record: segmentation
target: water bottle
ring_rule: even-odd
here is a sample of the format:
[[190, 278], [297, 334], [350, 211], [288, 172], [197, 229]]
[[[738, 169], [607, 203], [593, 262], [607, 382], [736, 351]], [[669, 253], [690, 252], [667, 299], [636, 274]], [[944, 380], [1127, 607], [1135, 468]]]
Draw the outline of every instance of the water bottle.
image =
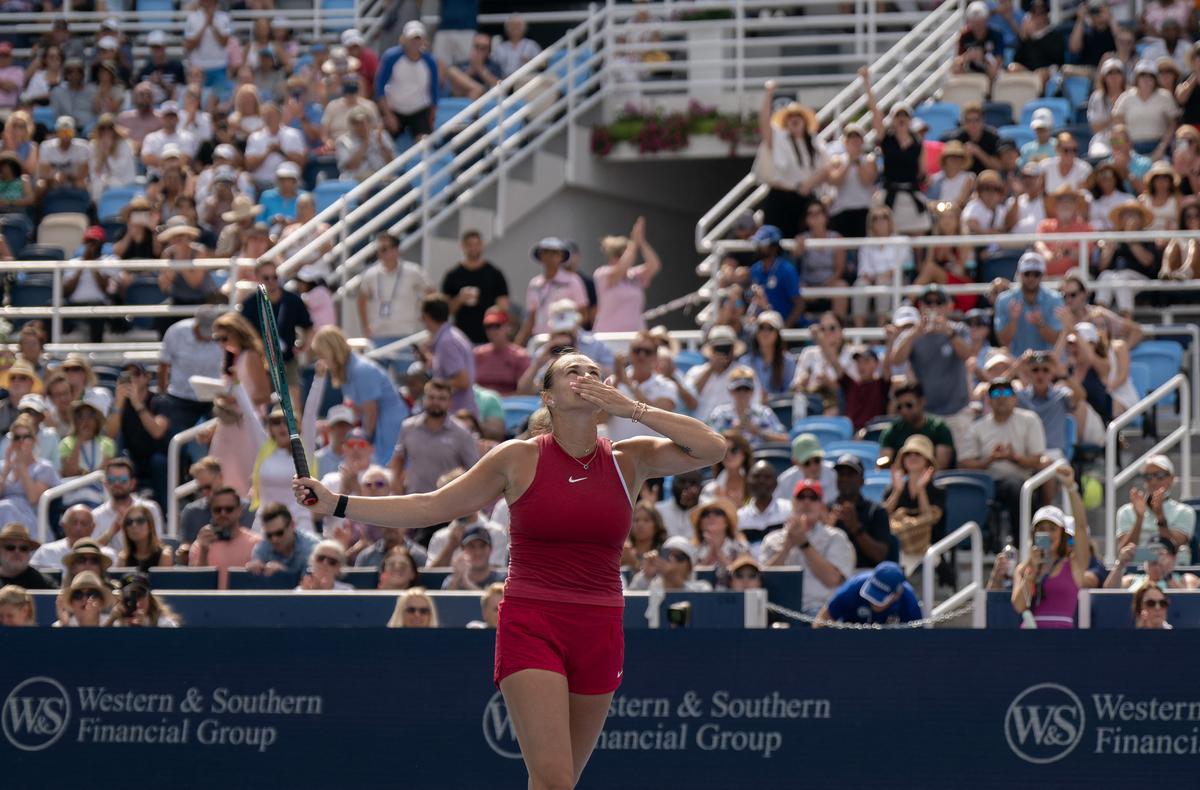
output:
[[1007, 543], [1001, 553], [1006, 557], [1008, 562], [1005, 574], [1006, 578], [1012, 578], [1016, 566], [1018, 561], [1018, 551], [1011, 543]]

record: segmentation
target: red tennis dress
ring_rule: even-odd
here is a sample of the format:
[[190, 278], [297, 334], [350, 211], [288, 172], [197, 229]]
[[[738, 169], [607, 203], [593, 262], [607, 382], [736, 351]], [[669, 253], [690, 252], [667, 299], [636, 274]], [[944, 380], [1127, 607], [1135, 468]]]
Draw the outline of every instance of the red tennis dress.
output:
[[611, 441], [601, 438], [587, 468], [563, 450], [550, 434], [537, 437], [539, 456], [532, 484], [510, 508], [510, 565], [496, 633], [494, 680], [497, 686], [507, 676], [524, 669], [542, 669], [566, 675], [571, 694], [609, 694], [620, 685], [623, 660], [623, 598], [620, 571], [621, 550], [631, 527], [632, 507], [626, 485], [613, 457]]

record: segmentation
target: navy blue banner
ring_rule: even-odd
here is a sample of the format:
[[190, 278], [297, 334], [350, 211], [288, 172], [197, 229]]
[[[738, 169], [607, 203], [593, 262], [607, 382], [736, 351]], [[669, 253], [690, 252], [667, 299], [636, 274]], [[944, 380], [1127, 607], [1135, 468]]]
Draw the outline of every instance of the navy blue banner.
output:
[[[1131, 656], [1200, 654], [1197, 632], [1090, 632], [934, 631], [929, 632], [696, 631], [629, 631], [624, 679], [581, 788], [712, 788], [1011, 787], [1023, 781], [1054, 788], [1134, 786], [1152, 776], [1155, 786], [1194, 786], [1200, 751], [1200, 685], [1163, 672], [1130, 670]], [[486, 632], [361, 629], [184, 629], [174, 630], [106, 629], [7, 629], [0, 640], [0, 785], [13, 788], [128, 787], [130, 781], [171, 788], [247, 787], [264, 783], [285, 788], [524, 788], [524, 769], [502, 700], [491, 684], [492, 635]]]

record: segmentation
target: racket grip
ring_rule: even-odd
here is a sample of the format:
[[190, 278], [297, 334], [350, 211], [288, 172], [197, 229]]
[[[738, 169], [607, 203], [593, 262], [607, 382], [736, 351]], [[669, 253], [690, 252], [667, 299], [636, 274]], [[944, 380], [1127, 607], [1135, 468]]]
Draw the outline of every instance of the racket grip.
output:
[[[290, 445], [296, 474], [300, 477], [311, 477], [304, 448], [299, 436], [294, 435], [290, 437]], [[316, 504], [318, 500], [314, 492], [308, 488], [308, 493], [304, 500], [304, 504], [310, 506]]]

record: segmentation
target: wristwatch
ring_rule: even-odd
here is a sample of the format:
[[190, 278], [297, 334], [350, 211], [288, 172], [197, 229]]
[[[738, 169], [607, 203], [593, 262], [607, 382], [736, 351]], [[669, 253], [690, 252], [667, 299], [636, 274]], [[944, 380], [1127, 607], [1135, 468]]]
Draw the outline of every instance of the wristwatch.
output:
[[806, 540], [804, 543], [799, 545], [798, 548], [803, 551], [808, 550], [811, 546], [811, 542]]

